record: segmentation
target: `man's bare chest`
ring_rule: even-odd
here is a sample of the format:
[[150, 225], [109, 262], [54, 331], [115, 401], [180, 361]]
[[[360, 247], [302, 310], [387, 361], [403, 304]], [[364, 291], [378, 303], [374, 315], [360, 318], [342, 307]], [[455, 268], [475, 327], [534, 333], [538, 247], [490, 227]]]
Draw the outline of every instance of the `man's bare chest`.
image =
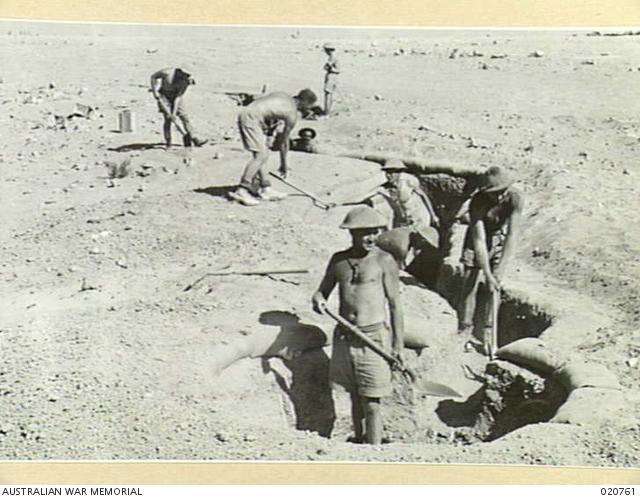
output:
[[338, 281], [342, 284], [355, 285], [360, 285], [381, 282], [382, 270], [375, 260], [363, 259], [346, 258], [337, 264], [336, 273], [338, 277]]

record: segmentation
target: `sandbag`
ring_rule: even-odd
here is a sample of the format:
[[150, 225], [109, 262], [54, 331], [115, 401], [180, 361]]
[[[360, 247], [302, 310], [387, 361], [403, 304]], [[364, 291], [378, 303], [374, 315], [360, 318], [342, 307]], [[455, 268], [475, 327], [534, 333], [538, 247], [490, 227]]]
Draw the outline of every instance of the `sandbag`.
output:
[[551, 374], [562, 365], [562, 360], [557, 357], [546, 345], [540, 338], [522, 338], [500, 348], [497, 352], [497, 358], [505, 360], [526, 368], [545, 374]]
[[554, 373], [555, 378], [569, 391], [586, 387], [607, 388], [620, 390], [622, 388], [615, 375], [608, 370], [605, 366], [595, 363], [588, 363], [581, 361], [572, 361], [561, 367]]
[[613, 389], [584, 387], [576, 389], [570, 393], [566, 401], [559, 409], [556, 414], [550, 421], [552, 423], [558, 423], [582, 425], [586, 425], [602, 423], [617, 417], [617, 413], [623, 409], [625, 404], [624, 396], [622, 391]]
[[412, 228], [408, 227], [400, 227], [383, 232], [383, 233], [378, 236], [376, 243], [379, 248], [391, 254], [397, 262], [401, 265], [403, 264], [410, 248]]
[[[260, 328], [252, 333], [240, 335], [227, 344], [216, 345], [211, 352], [211, 361], [214, 372], [219, 373], [232, 364], [244, 358], [269, 357], [279, 357], [290, 360], [300, 353], [311, 349], [320, 348], [332, 343], [332, 330], [327, 334], [319, 327], [308, 324], [293, 323], [277, 328]], [[429, 339], [425, 329], [419, 330], [405, 331], [404, 338], [405, 348], [421, 349], [429, 346]]]
[[300, 322], [297, 316], [287, 312], [274, 311], [261, 314], [260, 323], [255, 325], [252, 331], [243, 333], [233, 337], [228, 343], [218, 345], [211, 351], [211, 361], [215, 371], [220, 372], [239, 360], [249, 357], [281, 357], [289, 360], [303, 351], [324, 346], [330, 342], [330, 336], [317, 326]]

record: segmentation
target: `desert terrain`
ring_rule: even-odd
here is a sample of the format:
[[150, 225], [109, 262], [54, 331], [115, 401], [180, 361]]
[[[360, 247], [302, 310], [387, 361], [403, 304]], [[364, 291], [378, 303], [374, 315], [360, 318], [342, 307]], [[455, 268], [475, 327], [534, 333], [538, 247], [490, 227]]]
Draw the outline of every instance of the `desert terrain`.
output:
[[[640, 230], [638, 149], [640, 145], [640, 52], [638, 35], [587, 31], [430, 30], [180, 27], [0, 22], [1, 196], [4, 214], [0, 239], [0, 347], [0, 459], [304, 460], [475, 463], [640, 467]], [[335, 42], [342, 69], [333, 117], [297, 123], [317, 130], [317, 142], [328, 148], [375, 151], [478, 166], [502, 165], [516, 173], [526, 196], [523, 233], [505, 285], [552, 317], [563, 316], [547, 339], [557, 347], [606, 367], [623, 386], [625, 405], [603, 423], [582, 425], [533, 422], [490, 441], [468, 439], [461, 422], [443, 416], [441, 399], [408, 397], [401, 389], [385, 405], [386, 431], [392, 442], [378, 447], [350, 444], [349, 398], [328, 384], [329, 347], [311, 349], [296, 358], [245, 358], [220, 371], [216, 353], [248, 336], [271, 334], [291, 321], [316, 327], [329, 337], [334, 324], [311, 311], [310, 300], [331, 254], [349, 245], [348, 235], [337, 228], [348, 208], [322, 209], [282, 184], [274, 186], [292, 195], [281, 201], [248, 208], [226, 200], [248, 159], [235, 127], [239, 107], [224, 91], [297, 91], [308, 86], [322, 96], [323, 42]], [[465, 353], [456, 332], [456, 314], [445, 299], [404, 274], [402, 294], [409, 329], [426, 332], [430, 348], [406, 356], [434, 381], [445, 382], [469, 398], [483, 383], [466, 372], [482, 373], [488, 360], [478, 353]], [[150, 74], [161, 68], [188, 65], [197, 82], [184, 99], [198, 133], [211, 141], [203, 148], [162, 150], [161, 117], [148, 90]], [[342, 201], [382, 178], [376, 163], [292, 152], [290, 180], [328, 201]], [[209, 277], [187, 292], [186, 286], [216, 269], [284, 269], [309, 269], [306, 274]], [[135, 132], [118, 133], [118, 114], [127, 108], [135, 113]], [[128, 162], [127, 175], [111, 179], [105, 164]], [[87, 117], [78, 112], [77, 104], [94, 109]], [[268, 164], [277, 169], [276, 152]]]

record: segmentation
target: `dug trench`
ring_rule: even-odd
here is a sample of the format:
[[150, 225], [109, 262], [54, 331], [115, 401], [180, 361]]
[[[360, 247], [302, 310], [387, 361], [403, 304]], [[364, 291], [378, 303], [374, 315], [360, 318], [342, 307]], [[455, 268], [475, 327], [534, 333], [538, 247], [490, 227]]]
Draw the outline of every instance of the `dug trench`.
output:
[[[452, 321], [444, 322], [436, 320], [434, 324], [415, 326], [441, 328], [438, 344], [422, 348], [407, 349], [404, 360], [422, 376], [441, 381], [464, 377], [464, 382], [453, 382], [462, 395], [461, 399], [439, 399], [422, 394], [400, 374], [394, 373], [394, 393], [384, 402], [385, 434], [390, 442], [464, 445], [495, 440], [524, 426], [551, 420], [568, 397], [568, 390], [551, 374], [503, 360], [490, 361], [478, 352], [463, 352], [463, 338], [455, 338]], [[329, 379], [330, 331], [301, 321], [293, 314], [281, 310], [260, 315], [260, 323], [280, 327], [280, 332], [273, 342], [265, 337], [261, 342], [249, 341], [222, 346], [217, 353], [219, 371], [242, 357], [261, 357], [262, 373], [273, 377], [281, 393], [282, 417], [286, 427], [295, 430], [313, 432], [333, 440], [345, 441], [350, 433], [349, 398], [341, 389], [333, 390]], [[402, 276], [405, 292], [435, 294], [443, 299], [444, 314], [454, 318], [462, 277], [461, 267], [456, 261], [466, 226], [454, 223], [452, 217], [460, 207], [464, 187], [443, 176], [423, 176], [423, 187], [436, 202], [441, 221], [440, 246], [425, 248], [406, 269]], [[527, 289], [502, 291], [498, 322], [499, 348], [526, 338], [539, 338], [554, 322], [554, 315], [539, 304], [527, 301]], [[486, 292], [481, 287], [478, 310], [482, 307]]]

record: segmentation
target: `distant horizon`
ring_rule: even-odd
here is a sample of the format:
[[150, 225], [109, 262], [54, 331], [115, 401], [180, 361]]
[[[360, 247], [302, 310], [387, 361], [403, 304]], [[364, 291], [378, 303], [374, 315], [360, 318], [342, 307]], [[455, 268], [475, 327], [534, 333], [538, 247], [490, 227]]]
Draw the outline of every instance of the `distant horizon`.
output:
[[[144, 36], [148, 34], [140, 31], [163, 31], [165, 35], [172, 31], [179, 31], [182, 37], [185, 29], [198, 36], [210, 34], [209, 30], [222, 31], [237, 34], [247, 30], [264, 35], [271, 33], [281, 35], [282, 31], [298, 30], [317, 36], [331, 36], [339, 38], [349, 38], [365, 34], [369, 36], [401, 36], [411, 38], [427, 34], [431, 37], [474, 35], [498, 33], [514, 36], [548, 35], [552, 33], [565, 35], [574, 33], [582, 34], [594, 31], [608, 32], [627, 31], [637, 29], [632, 27], [493, 27], [455, 27], [373, 26], [274, 25], [254, 25], [155, 23], [68, 21], [59, 21], [28, 19], [0, 19], [0, 28], [4, 30], [22, 29], [26, 27], [37, 30], [46, 35], [63, 35], [70, 36], [87, 35], [102, 36], [113, 35]], [[61, 34], [59, 28], [67, 29], [73, 26], [84, 32], [89, 27], [91, 32], [78, 33], [75, 29]]]

